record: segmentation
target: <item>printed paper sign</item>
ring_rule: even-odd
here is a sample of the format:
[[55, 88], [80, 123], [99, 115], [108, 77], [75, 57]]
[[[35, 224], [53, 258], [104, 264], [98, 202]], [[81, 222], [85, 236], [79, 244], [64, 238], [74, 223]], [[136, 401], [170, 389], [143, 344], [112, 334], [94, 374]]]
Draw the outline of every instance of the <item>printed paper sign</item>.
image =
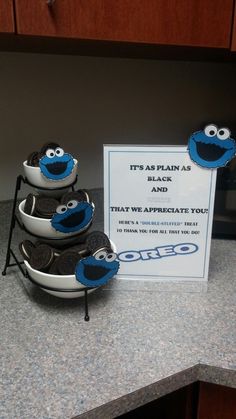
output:
[[194, 164], [189, 156], [187, 147], [181, 146], [140, 146], [108, 145], [104, 148], [104, 200], [105, 232], [116, 247], [120, 268], [117, 278], [126, 279], [145, 279], [163, 281], [173, 280], [206, 281], [208, 276], [208, 272], [213, 214], [216, 176], [216, 170], [207, 170]]

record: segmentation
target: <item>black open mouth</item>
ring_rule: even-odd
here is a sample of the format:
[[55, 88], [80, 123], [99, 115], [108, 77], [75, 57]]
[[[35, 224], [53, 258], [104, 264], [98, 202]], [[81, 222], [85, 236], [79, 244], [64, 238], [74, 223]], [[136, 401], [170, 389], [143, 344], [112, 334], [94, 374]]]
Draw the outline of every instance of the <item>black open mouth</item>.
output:
[[84, 276], [89, 280], [98, 280], [104, 277], [110, 270], [106, 268], [101, 266], [89, 265], [84, 264]]
[[206, 143], [199, 141], [195, 141], [198, 155], [203, 159], [206, 161], [216, 161], [222, 157], [224, 157], [223, 156], [227, 150], [227, 149], [221, 147], [215, 144]]
[[72, 214], [60, 221], [60, 224], [65, 227], [67, 228], [74, 227], [79, 225], [84, 221], [85, 215], [85, 210], [81, 210], [81, 211], [76, 212]]
[[53, 162], [55, 163], [50, 163], [46, 164], [46, 167], [49, 173], [56, 175], [60, 175], [60, 174], [64, 173], [67, 167], [67, 162]]

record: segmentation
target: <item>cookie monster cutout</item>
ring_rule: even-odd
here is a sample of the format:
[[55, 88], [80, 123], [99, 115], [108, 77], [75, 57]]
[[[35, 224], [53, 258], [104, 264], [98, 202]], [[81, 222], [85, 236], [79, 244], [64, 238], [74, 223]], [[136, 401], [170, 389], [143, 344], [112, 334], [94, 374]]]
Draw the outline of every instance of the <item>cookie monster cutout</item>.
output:
[[69, 154], [64, 152], [63, 148], [58, 147], [55, 149], [50, 148], [46, 150], [46, 154], [39, 160], [40, 169], [43, 175], [47, 178], [54, 181], [61, 180], [69, 176], [73, 169], [74, 165], [74, 161], [73, 157]]
[[236, 144], [234, 139], [230, 138], [230, 132], [228, 128], [222, 128], [218, 129], [215, 125], [211, 124], [211, 125], [206, 126], [204, 130], [193, 133], [189, 139], [188, 147], [190, 158], [197, 164], [205, 168], [212, 169], [223, 167], [233, 158], [236, 153]]
[[80, 260], [76, 266], [75, 274], [77, 281], [78, 281], [87, 287], [96, 287], [104, 285], [118, 272], [119, 267], [119, 263], [116, 259], [116, 254], [102, 250], [97, 252], [94, 256], [90, 256]]
[[66, 233], [75, 232], [79, 232], [87, 227], [91, 222], [93, 217], [94, 209], [94, 205], [86, 202], [79, 202], [75, 200], [71, 200], [65, 205], [61, 205], [57, 207], [56, 212], [53, 216], [51, 220], [51, 224], [54, 229], [60, 232]]

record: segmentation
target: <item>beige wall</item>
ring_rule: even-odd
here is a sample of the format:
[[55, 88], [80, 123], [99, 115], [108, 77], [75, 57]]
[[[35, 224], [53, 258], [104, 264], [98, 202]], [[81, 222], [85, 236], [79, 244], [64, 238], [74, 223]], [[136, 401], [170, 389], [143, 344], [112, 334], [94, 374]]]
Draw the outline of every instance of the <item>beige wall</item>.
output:
[[206, 122], [221, 122], [235, 129], [236, 64], [180, 62], [117, 59], [71, 56], [46, 55], [15, 53], [0, 53], [0, 128], [1, 142], [0, 165], [0, 200], [12, 198], [16, 175], [21, 173], [21, 163], [31, 151], [39, 149], [42, 144], [49, 140], [59, 141], [64, 149], [79, 158], [80, 167], [79, 176], [79, 186], [86, 188], [102, 186], [102, 143], [186, 144], [189, 133], [200, 128]]

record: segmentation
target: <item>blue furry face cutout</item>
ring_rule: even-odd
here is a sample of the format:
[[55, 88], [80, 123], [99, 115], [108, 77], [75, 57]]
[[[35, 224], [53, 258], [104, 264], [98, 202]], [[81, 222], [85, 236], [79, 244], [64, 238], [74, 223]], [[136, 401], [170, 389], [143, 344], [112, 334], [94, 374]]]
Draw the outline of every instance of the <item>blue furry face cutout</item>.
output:
[[51, 224], [54, 229], [61, 232], [66, 233], [75, 232], [79, 232], [85, 228], [91, 223], [93, 216], [94, 211], [94, 207], [92, 204], [85, 202], [79, 202], [75, 200], [71, 200], [66, 205], [62, 205], [58, 206], [56, 212], [53, 216], [51, 220]]
[[197, 164], [202, 167], [212, 169], [216, 168], [223, 167], [233, 158], [236, 152], [236, 144], [234, 140], [230, 136], [230, 131], [226, 128], [222, 128], [218, 129], [215, 125], [211, 124], [211, 125], [206, 126], [204, 130], [196, 132], [192, 134], [189, 140], [188, 146], [190, 158]]
[[40, 169], [44, 176], [49, 179], [54, 181], [63, 179], [69, 176], [72, 171], [74, 166], [74, 162], [73, 157], [69, 154], [64, 152], [62, 148], [59, 147], [55, 149], [47, 149], [45, 156], [42, 157], [39, 162]]
[[75, 274], [78, 281], [87, 287], [96, 287], [104, 285], [118, 272], [119, 267], [119, 263], [116, 259], [116, 254], [101, 250], [93, 256], [87, 257], [79, 261], [76, 267]]

